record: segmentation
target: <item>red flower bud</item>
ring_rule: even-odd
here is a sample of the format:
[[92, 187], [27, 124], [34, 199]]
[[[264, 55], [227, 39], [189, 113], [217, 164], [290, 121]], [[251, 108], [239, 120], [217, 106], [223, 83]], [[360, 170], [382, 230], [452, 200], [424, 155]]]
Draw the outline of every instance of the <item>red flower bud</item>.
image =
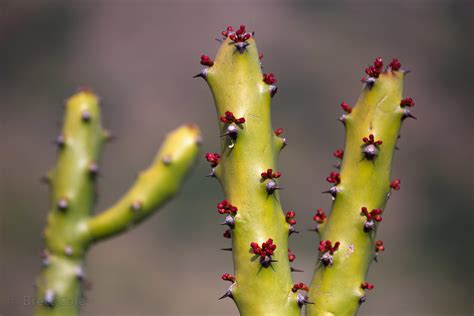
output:
[[209, 66], [209, 67], [213, 66], [214, 63], [210, 57], [206, 55], [202, 55], [201, 58], [201, 59], [200, 63], [205, 66]]

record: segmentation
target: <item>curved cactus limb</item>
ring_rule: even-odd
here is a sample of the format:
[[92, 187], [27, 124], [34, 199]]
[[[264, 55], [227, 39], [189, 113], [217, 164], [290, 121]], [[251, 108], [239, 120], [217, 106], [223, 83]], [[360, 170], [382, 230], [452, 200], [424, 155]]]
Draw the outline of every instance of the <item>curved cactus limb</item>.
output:
[[375, 241], [375, 236], [379, 223], [382, 219], [383, 210], [389, 197], [391, 188], [398, 189], [390, 179], [390, 173], [393, 155], [402, 121], [411, 115], [402, 98], [404, 72], [399, 69], [401, 65], [392, 62], [386, 71], [382, 72], [381, 60], [377, 59], [374, 65], [366, 70], [370, 78], [364, 79], [365, 84], [358, 102], [353, 109], [343, 102], [342, 106], [346, 113], [340, 118], [346, 128], [346, 143], [344, 152], [338, 151], [333, 154], [337, 157], [343, 158], [340, 173], [331, 173], [327, 180], [335, 185], [328, 192], [332, 194], [334, 199], [331, 212], [327, 220], [319, 216], [315, 219], [324, 224], [319, 226], [320, 239], [319, 256], [308, 297], [316, 304], [307, 307], [307, 315], [354, 315], [365, 298], [364, 290], [373, 288], [373, 285], [365, 281], [369, 266], [378, 251], [383, 250], [383, 243]]
[[124, 198], [109, 210], [91, 218], [91, 214], [94, 203], [95, 191], [94, 185], [98, 172], [98, 161], [101, 147], [107, 136], [101, 124], [99, 101], [96, 95], [85, 89], [71, 97], [67, 102], [63, 132], [57, 139], [59, 154], [57, 165], [47, 178], [51, 186], [51, 198], [52, 204], [44, 234], [46, 248], [43, 252], [43, 269], [37, 281], [37, 302], [34, 315], [58, 315], [65, 316], [78, 314], [80, 305], [84, 303], [82, 296], [82, 283], [85, 277], [83, 265], [85, 255], [89, 246], [95, 241], [113, 235], [138, 222], [154, 211], [177, 191], [184, 177], [189, 171], [198, 152], [199, 130], [193, 126], [183, 126], [170, 134], [151, 167], [140, 176], [135, 185]]
[[270, 102], [276, 91], [274, 75], [262, 75], [259, 55], [254, 37], [242, 27], [235, 32], [230, 28], [223, 32], [224, 38], [214, 62], [207, 56], [201, 56], [201, 63], [207, 67], [198, 75], [206, 80], [213, 94], [218, 117], [220, 121], [219, 130], [221, 137], [221, 154], [207, 154], [207, 158], [213, 168], [211, 176], [216, 177], [222, 185], [225, 195], [227, 199], [218, 204], [219, 213], [227, 216], [225, 222], [230, 228], [223, 235], [232, 238], [232, 249], [235, 277], [225, 274], [222, 278], [233, 283], [221, 298], [230, 297], [235, 301], [241, 315], [299, 315], [298, 294], [292, 291], [293, 285], [288, 257], [287, 245], [290, 227], [280, 206], [277, 179], [282, 174], [274, 172], [278, 155], [285, 143], [284, 139], [276, 136], [271, 127]]

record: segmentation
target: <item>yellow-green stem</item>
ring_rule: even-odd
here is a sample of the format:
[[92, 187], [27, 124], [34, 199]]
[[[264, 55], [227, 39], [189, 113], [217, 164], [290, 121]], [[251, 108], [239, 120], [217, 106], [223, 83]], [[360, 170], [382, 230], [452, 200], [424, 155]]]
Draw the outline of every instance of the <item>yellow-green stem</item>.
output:
[[[365, 232], [364, 227], [366, 219], [361, 213], [361, 208], [366, 206], [369, 210], [376, 209], [384, 209], [390, 193], [390, 175], [392, 160], [403, 116], [403, 109], [399, 106], [402, 98], [404, 72], [400, 71], [388, 71], [380, 74], [372, 88], [365, 84], [360, 97], [351, 114], [345, 114], [346, 142], [340, 175], [341, 181], [336, 187], [337, 193], [327, 222], [320, 230], [321, 240], [340, 241], [340, 246], [333, 256], [333, 265], [326, 266], [319, 261], [316, 266], [309, 294], [310, 301], [316, 304], [307, 306], [307, 316], [321, 316], [336, 315], [340, 316], [355, 315], [360, 305], [361, 298], [365, 295], [361, 285], [365, 280], [369, 266], [374, 259], [375, 251], [375, 231]], [[363, 153], [363, 138], [372, 133], [376, 140], [382, 140], [378, 154], [374, 159], [367, 159]]]
[[91, 217], [95, 194], [94, 184], [97, 177], [100, 149], [107, 136], [102, 127], [100, 113], [99, 100], [91, 91], [84, 90], [71, 97], [66, 104], [65, 119], [62, 134], [58, 137], [59, 155], [57, 165], [48, 175], [48, 180], [51, 186], [51, 199], [52, 203], [44, 233], [46, 248], [43, 253], [43, 268], [37, 282], [37, 297], [35, 303], [35, 315], [60, 316], [78, 315], [80, 307], [85, 301], [82, 296], [82, 283], [85, 277], [83, 263], [88, 247], [96, 241], [117, 234], [148, 216], [177, 192], [185, 176], [190, 170], [197, 155], [200, 141], [200, 133], [196, 126], [186, 125], [177, 129], [169, 135], [152, 165], [140, 175], [136, 183], [122, 199], [108, 210], [98, 215]]
[[[232, 250], [236, 281], [231, 287], [232, 295], [241, 315], [299, 315], [299, 308], [296, 299], [296, 294], [291, 291], [293, 285], [287, 253], [288, 243], [288, 226], [281, 208], [278, 193], [269, 194], [266, 190], [267, 181], [261, 181], [261, 173], [269, 168], [275, 170], [278, 155], [285, 140], [274, 135], [271, 124], [270, 110], [271, 88], [263, 80], [256, 44], [253, 38], [247, 40], [248, 45], [240, 54], [228, 37], [221, 46], [213, 66], [205, 69], [205, 76], [213, 94], [218, 117], [224, 116], [226, 111], [231, 111], [237, 118], [244, 117], [246, 121], [238, 126], [238, 135], [236, 140], [232, 141], [227, 137], [221, 137], [221, 161], [215, 169], [215, 175], [222, 185], [227, 199], [239, 209], [235, 219], [235, 226], [232, 230]], [[272, 238], [277, 246], [273, 259], [277, 261], [267, 268], [263, 267], [256, 256], [250, 253], [250, 242], [256, 242], [260, 244]], [[219, 129], [220, 136], [225, 134], [228, 124], [220, 122]]]

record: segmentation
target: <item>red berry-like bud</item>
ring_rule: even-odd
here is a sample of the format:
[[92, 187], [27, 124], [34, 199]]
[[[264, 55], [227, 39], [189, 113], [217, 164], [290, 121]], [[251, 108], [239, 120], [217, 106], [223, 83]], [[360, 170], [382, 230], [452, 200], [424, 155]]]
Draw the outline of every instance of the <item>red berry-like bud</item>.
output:
[[283, 132], [284, 130], [281, 128], [276, 128], [274, 132], [276, 136], [280, 136]]
[[362, 140], [366, 145], [370, 145], [372, 144], [378, 146], [382, 144], [383, 143], [382, 140], [379, 140], [375, 141], [375, 138], [373, 134], [369, 134], [369, 136], [367, 137], [363, 137]]
[[293, 253], [292, 254], [290, 249], [288, 249], [288, 250], [288, 258], [290, 262], [293, 262], [296, 258], [296, 257]]
[[261, 60], [263, 59], [263, 54], [261, 53], [260, 52], [258, 56], [260, 61]]
[[381, 70], [383, 66], [383, 62], [381, 58], [379, 57], [377, 57], [374, 62], [374, 66], [377, 70], [381, 71]]
[[266, 84], [271, 85], [275, 84], [277, 81], [275, 75], [273, 73], [265, 74], [264, 72], [263, 76], [263, 80]]
[[295, 293], [299, 290], [309, 291], [309, 289], [307, 285], [301, 282], [299, 283], [295, 283], [292, 288], [292, 291]]
[[229, 203], [230, 202], [226, 200], [222, 200], [221, 202], [217, 204], [218, 213], [221, 214], [230, 214], [234, 215], [237, 213], [238, 209], [237, 207]]
[[400, 179], [396, 179], [392, 181], [391, 180], [390, 187], [393, 189], [398, 191], [399, 189], [400, 191], [400, 183], [401, 183]]
[[316, 210], [316, 214], [313, 216], [313, 220], [320, 224], [324, 223], [327, 217], [323, 210], [321, 208]]
[[347, 113], [350, 114], [352, 112], [352, 108], [350, 106], [349, 107], [347, 103], [343, 102], [341, 104], [342, 109]]
[[364, 289], [372, 290], [374, 287], [374, 285], [370, 283], [366, 282], [364, 282], [361, 284], [361, 288]]
[[365, 69], [366, 74], [373, 78], [378, 78], [383, 67], [383, 63], [382, 59], [378, 57], [378, 58], [375, 59], [373, 66], [369, 66], [369, 67]]
[[340, 183], [341, 179], [340, 178], [340, 174], [337, 172], [331, 172], [329, 176], [326, 179], [327, 182], [336, 184], [336, 185]]
[[337, 149], [333, 154], [334, 157], [341, 159], [343, 159], [344, 151], [340, 149]]
[[397, 58], [393, 58], [391, 62], [389, 63], [389, 67], [390, 67], [392, 71], [397, 71], [401, 68], [401, 64]]
[[407, 97], [407, 98], [401, 100], [400, 105], [402, 107], [414, 107], [415, 103], [413, 99], [411, 97]]
[[206, 55], [202, 55], [201, 58], [201, 59], [200, 63], [205, 66], [209, 66], [209, 67], [213, 66], [214, 63], [210, 57]]
[[375, 244], [375, 251], [377, 252], [384, 251], [385, 249], [384, 245], [382, 240], [377, 240]]
[[221, 122], [222, 122], [225, 124], [233, 123], [238, 124], [242, 124], [246, 121], [244, 117], [239, 118], [237, 119], [232, 112], [228, 111], [226, 111], [224, 116], [222, 116], [219, 118]]
[[216, 167], [220, 161], [220, 155], [216, 153], [206, 153], [205, 156], [206, 160], [210, 163], [212, 168]]
[[235, 282], [235, 277], [233, 275], [226, 273], [222, 275], [221, 278], [222, 280], [226, 281]]

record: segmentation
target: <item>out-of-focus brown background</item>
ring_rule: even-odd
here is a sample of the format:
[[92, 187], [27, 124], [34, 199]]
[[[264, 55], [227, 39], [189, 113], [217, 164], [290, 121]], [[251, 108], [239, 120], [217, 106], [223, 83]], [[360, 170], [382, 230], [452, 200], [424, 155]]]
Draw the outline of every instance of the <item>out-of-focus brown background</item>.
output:
[[[277, 74], [280, 90], [273, 103], [274, 127], [284, 127], [290, 145], [282, 152], [280, 163], [285, 190], [281, 192], [284, 209], [297, 210], [298, 226], [302, 233], [291, 238], [290, 244], [297, 257], [296, 265], [306, 273], [295, 275], [295, 280], [309, 282], [316, 257], [316, 237], [305, 229], [312, 227], [311, 217], [317, 207], [330, 208], [330, 197], [319, 193], [328, 187], [325, 179], [334, 161], [331, 152], [344, 144], [344, 130], [336, 119], [341, 112], [340, 101], [352, 103], [357, 99], [365, 66], [378, 56], [388, 60], [396, 55], [411, 73], [406, 80], [406, 95], [416, 98], [414, 113], [419, 119], [404, 122], [392, 176], [402, 178], [402, 189], [390, 200], [379, 234], [388, 248], [371, 268], [368, 279], [377, 285], [359, 312], [364, 315], [472, 315], [472, 168], [472, 94], [472, 33], [468, 32], [474, 9], [470, 2], [428, 1], [344, 1], [340, 3], [256, 1], [211, 1], [199, 3], [190, 1], [4, 1], [0, 1], [0, 41], [1, 167], [1, 252], [0, 315], [29, 315], [32, 309], [23, 300], [34, 295], [33, 281], [40, 269], [41, 234], [48, 208], [48, 190], [37, 181], [55, 162], [55, 149], [51, 142], [60, 129], [63, 102], [78, 86], [89, 85], [102, 97], [105, 123], [119, 139], [105, 147], [101, 168], [99, 211], [111, 204], [124, 193], [139, 171], [149, 164], [167, 131], [184, 122], [195, 122], [202, 127], [204, 139], [203, 152], [218, 150], [217, 127], [212, 97], [204, 81], [190, 78], [200, 70], [199, 57], [203, 52], [213, 57], [219, 44], [214, 40], [227, 25], [245, 23], [250, 30], [255, 30], [260, 51], [264, 53], [265, 70]], [[93, 283], [82, 315], [238, 315], [232, 300], [216, 301], [228, 285], [219, 279], [223, 272], [232, 272], [231, 255], [218, 250], [226, 246], [215, 205], [223, 195], [216, 181], [204, 177], [208, 172], [208, 165], [201, 156], [197, 169], [192, 173], [179, 197], [142, 225], [124, 235], [96, 245], [88, 254], [87, 275]]]

